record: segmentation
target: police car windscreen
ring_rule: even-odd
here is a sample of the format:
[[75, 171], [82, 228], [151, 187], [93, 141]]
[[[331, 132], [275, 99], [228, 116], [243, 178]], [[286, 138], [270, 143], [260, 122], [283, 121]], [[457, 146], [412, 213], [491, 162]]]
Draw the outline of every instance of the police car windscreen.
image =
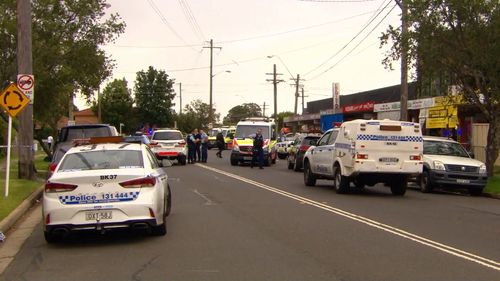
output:
[[183, 139], [183, 138], [180, 132], [155, 132], [152, 138], [154, 140], [178, 140]]
[[254, 137], [256, 133], [259, 128], [262, 129], [262, 135], [264, 139], [269, 139], [269, 126], [249, 125], [239, 125], [236, 130], [236, 138], [247, 138]]
[[424, 140], [423, 147], [423, 153], [431, 155], [439, 155], [454, 156], [470, 158], [468, 154], [465, 150], [460, 144], [452, 142], [440, 141], [430, 141]]
[[101, 150], [99, 151], [89, 151], [67, 154], [60, 166], [58, 172], [80, 171], [87, 170], [116, 169], [122, 169], [143, 168], [144, 166], [141, 151], [135, 150]]

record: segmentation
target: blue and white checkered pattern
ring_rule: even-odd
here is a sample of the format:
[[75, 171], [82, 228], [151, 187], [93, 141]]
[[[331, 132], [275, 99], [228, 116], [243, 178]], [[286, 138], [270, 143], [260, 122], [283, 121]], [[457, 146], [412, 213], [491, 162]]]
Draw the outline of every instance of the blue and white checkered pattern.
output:
[[357, 140], [374, 141], [391, 141], [412, 142], [423, 142], [423, 137], [421, 136], [394, 136], [374, 135], [368, 135], [362, 134], [357, 136]]
[[84, 194], [59, 196], [59, 201], [63, 204], [73, 205], [80, 204], [93, 204], [102, 203], [119, 202], [132, 201], [138, 198], [140, 193], [138, 190], [137, 192], [119, 193], [122, 196], [118, 196], [113, 193], [107, 194], [98, 194], [86, 195]]

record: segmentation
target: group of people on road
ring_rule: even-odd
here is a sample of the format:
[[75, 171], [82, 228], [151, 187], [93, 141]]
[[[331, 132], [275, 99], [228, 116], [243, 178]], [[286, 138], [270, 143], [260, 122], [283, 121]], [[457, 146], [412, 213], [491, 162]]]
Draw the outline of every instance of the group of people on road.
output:
[[188, 164], [192, 164], [195, 162], [202, 162], [206, 163], [208, 155], [208, 135], [202, 130], [195, 129], [187, 136], [188, 152]]

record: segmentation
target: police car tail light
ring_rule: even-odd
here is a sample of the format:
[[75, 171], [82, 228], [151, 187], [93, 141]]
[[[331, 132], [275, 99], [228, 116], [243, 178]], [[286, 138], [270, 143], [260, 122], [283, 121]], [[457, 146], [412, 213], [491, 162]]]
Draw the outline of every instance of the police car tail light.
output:
[[50, 213], [46, 215], [45, 222], [46, 225], [50, 224], [51, 219], [50, 218]]
[[181, 141], [179, 142], [174, 146], [177, 147], [183, 147], [187, 144], [186, 143], [185, 141]]
[[418, 161], [422, 160], [422, 159], [421, 155], [410, 155], [410, 160], [414, 161]]
[[75, 190], [78, 186], [78, 185], [69, 184], [57, 183], [51, 182], [47, 182], [45, 185], [45, 192], [51, 193], [52, 192], [66, 192]]
[[119, 183], [119, 185], [125, 188], [134, 188], [151, 187], [155, 186], [156, 182], [156, 178], [152, 177], [145, 177], [143, 178], [135, 179]]
[[155, 218], [155, 214], [153, 210], [150, 208], [149, 209], [150, 217]]
[[359, 152], [356, 156], [357, 159], [368, 159], [368, 154], [359, 154]]

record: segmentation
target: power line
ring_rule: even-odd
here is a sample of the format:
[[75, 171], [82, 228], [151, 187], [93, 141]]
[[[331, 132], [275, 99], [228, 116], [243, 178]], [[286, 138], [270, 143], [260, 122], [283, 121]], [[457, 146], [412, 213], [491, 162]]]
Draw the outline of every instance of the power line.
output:
[[323, 62], [311, 70], [305, 73], [305, 77], [306, 76], [318, 69], [326, 64], [334, 58], [339, 54], [346, 48], [373, 22], [388, 6], [391, 2], [391, 0], [389, 0], [385, 6], [381, 9], [380, 8], [383, 4], [379, 6], [379, 9], [377, 9], [378, 13], [374, 14], [361, 30], [349, 41], [347, 43], [331, 56]]
[[307, 2], [315, 2], [332, 3], [354, 3], [369, 2], [376, 1], [374, 0], [300, 0], [298, 1]]
[[[163, 23], [172, 31], [172, 33], [186, 45], [189, 45], [184, 39], [183, 37], [179, 35], [176, 31], [167, 20], [162, 13], [158, 7], [157, 7], [153, 1], [154, 0], [148, 0], [148, 2], [151, 7], [160, 18]], [[192, 49], [197, 52], [193, 47]]]
[[387, 17], [397, 5], [396, 3], [390, 10], [377, 24], [359, 43], [355, 46], [345, 55], [333, 65], [324, 71], [309, 79], [309, 80], [313, 80], [321, 76], [325, 73], [329, 71], [333, 68], [339, 64], [359, 46], [368, 36], [372, 34], [372, 33]]
[[200, 41], [201, 40], [206, 41], [205, 37], [190, 7], [189, 3], [185, 0], [178, 0], [179, 3], [188, 22], [193, 30], [193, 31]]

